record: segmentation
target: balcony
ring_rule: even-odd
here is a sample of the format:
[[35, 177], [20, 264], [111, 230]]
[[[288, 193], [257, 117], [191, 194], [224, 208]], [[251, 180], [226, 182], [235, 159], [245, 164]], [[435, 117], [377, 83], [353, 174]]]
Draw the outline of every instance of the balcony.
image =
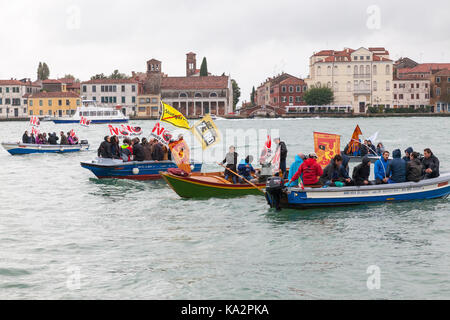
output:
[[369, 74], [353, 74], [353, 77], [356, 79], [369, 79], [371, 76], [370, 72]]
[[356, 94], [370, 94], [371, 92], [370, 88], [356, 88], [358, 89], [354, 89], [353, 93]]

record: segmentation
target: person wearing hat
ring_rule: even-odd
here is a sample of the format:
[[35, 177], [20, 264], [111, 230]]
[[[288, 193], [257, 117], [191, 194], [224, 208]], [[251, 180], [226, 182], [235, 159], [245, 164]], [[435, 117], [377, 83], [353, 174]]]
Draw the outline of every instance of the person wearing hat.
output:
[[286, 160], [288, 151], [285, 143], [278, 137], [274, 139], [274, 142], [278, 145], [277, 149], [280, 148], [280, 165], [279, 167], [282, 173], [282, 176], [285, 180], [287, 177], [286, 164]]
[[369, 181], [370, 171], [370, 167], [371, 163], [370, 159], [366, 155], [362, 160], [361, 164], [357, 165], [353, 170], [353, 172], [352, 177], [355, 184], [355, 185], [360, 186], [365, 185], [369, 185], [372, 183]]
[[306, 160], [302, 163], [297, 171], [291, 179], [290, 178], [289, 184], [294, 181], [298, 180], [298, 179], [303, 173], [302, 179], [304, 185], [317, 185], [319, 181], [319, 177], [323, 175], [323, 171], [321, 167], [317, 162], [317, 156], [313, 151]]

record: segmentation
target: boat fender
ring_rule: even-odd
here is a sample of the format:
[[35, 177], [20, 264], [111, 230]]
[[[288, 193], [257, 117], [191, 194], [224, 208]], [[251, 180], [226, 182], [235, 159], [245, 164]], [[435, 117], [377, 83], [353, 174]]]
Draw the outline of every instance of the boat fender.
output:
[[138, 173], [139, 175], [139, 168], [136, 167], [132, 169], [133, 174], [137, 175]]
[[61, 149], [60, 147], [60, 151], [63, 152], [64, 150], [63, 146]]
[[179, 168], [169, 168], [167, 171], [172, 174], [175, 175], [185, 177], [189, 176], [189, 174], [185, 171]]

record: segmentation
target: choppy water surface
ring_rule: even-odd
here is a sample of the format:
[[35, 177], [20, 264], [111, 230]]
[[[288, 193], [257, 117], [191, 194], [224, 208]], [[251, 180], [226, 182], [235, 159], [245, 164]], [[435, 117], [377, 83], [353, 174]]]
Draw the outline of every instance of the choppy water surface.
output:
[[[0, 298], [41, 299], [107, 298], [132, 299], [285, 299], [348, 298], [353, 299], [450, 298], [450, 200], [445, 200], [300, 211], [286, 210], [279, 213], [269, 210], [263, 197], [253, 196], [236, 199], [182, 200], [162, 182], [147, 182], [98, 180], [88, 171], [81, 168], [78, 162], [94, 158], [98, 145], [107, 131], [106, 125], [96, 125], [82, 129], [74, 125], [81, 138], [87, 138], [93, 146], [90, 152], [65, 155], [49, 155], [11, 156], [4, 150], [0, 150]], [[449, 169], [450, 153], [450, 118], [389, 118], [381, 119], [220, 120], [216, 122], [221, 129], [276, 128], [289, 148], [289, 161], [298, 152], [310, 152], [313, 147], [312, 131], [338, 133], [348, 140], [357, 122], [367, 136], [379, 130], [379, 138], [389, 150], [411, 146], [421, 150], [429, 146], [441, 160], [442, 170]], [[24, 122], [2, 122], [0, 126], [0, 141], [18, 141], [28, 124]], [[377, 265], [381, 271], [381, 289], [368, 290], [367, 283], [367, 267]], [[44, 131], [70, 130], [73, 126], [43, 123]], [[154, 125], [153, 121], [134, 121], [148, 132]], [[72, 275], [79, 270], [81, 274], [79, 290]], [[217, 170], [217, 166], [207, 164], [206, 170]]]

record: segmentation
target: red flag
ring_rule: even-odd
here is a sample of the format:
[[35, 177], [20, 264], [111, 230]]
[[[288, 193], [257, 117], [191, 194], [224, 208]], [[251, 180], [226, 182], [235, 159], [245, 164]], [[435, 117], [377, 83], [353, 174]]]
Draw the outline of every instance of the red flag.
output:
[[352, 135], [351, 141], [349, 143], [349, 147], [347, 153], [349, 154], [353, 154], [354, 152], [358, 151], [359, 147], [359, 136], [362, 135], [359, 125], [357, 125]]
[[323, 169], [327, 165], [334, 156], [340, 154], [340, 136], [335, 134], [331, 134], [325, 133], [314, 132], [314, 144], [315, 152], [318, 158], [317, 162]]

